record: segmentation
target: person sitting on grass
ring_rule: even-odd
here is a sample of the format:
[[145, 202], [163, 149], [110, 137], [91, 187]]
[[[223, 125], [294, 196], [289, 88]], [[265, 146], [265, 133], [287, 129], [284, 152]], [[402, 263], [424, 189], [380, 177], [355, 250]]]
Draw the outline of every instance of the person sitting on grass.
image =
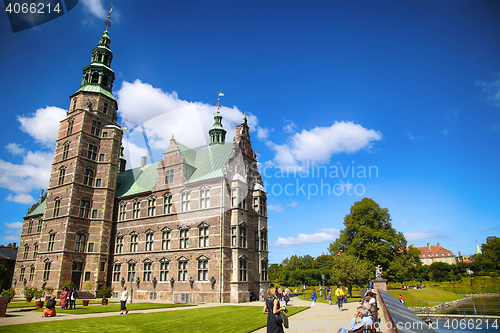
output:
[[[362, 308], [358, 308], [354, 315], [354, 318], [351, 319], [350, 328], [340, 328], [337, 333], [348, 333], [353, 332], [362, 328], [373, 324], [373, 320], [369, 315], [368, 317], [368, 312], [366, 309]], [[358, 318], [360, 319], [358, 322]]]
[[47, 301], [46, 306], [46, 307], [42, 313], [42, 317], [56, 316], [56, 309], [55, 311], [56, 303], [55, 296], [53, 296]]

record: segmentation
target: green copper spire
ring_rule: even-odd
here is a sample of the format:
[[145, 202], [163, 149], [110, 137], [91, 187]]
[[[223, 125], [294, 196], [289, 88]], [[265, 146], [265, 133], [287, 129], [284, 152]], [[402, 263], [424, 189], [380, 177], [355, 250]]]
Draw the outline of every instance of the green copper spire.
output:
[[221, 90], [219, 88], [218, 97], [218, 109], [216, 114], [214, 117], [214, 123], [213, 127], [209, 130], [210, 141], [210, 145], [215, 144], [221, 143], [225, 143], [225, 139], [226, 131], [223, 127], [222, 124], [222, 117], [219, 110], [220, 106], [220, 97], [225, 95], [219, 91]]
[[[109, 46], [111, 41], [108, 35], [108, 29], [110, 25], [109, 19], [110, 15], [108, 13], [108, 19], [106, 22], [106, 29], [103, 35], [99, 39], [99, 44], [92, 50], [91, 63], [83, 69], [83, 73], [82, 82], [79, 91], [84, 91], [99, 92], [104, 94], [111, 98], [113, 98], [111, 93], [115, 77], [114, 72], [110, 67], [113, 55], [113, 54]], [[112, 10], [112, 7], [110, 7], [110, 14]]]

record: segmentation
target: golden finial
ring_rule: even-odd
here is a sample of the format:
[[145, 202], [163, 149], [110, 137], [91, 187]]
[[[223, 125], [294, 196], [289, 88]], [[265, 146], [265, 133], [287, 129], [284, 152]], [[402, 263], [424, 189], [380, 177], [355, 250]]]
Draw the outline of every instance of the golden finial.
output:
[[219, 85], [218, 92], [218, 102], [217, 107], [218, 105], [218, 109], [219, 111], [220, 103], [220, 97], [225, 95], [221, 92], [220, 91], [220, 87]]
[[106, 35], [108, 33], [108, 29], [111, 25], [110, 19], [110, 15], [113, 9], [112, 4], [113, 3], [111, 3], [109, 11], [107, 18], [107, 20], [105, 21], [106, 27], [106, 32], [105, 30]]

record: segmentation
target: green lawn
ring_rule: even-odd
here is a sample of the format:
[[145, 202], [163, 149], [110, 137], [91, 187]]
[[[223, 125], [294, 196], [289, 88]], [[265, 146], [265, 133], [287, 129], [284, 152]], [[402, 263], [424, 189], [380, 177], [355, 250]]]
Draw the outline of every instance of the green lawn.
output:
[[[427, 302], [432, 303], [436, 302], [437, 303], [448, 302], [464, 298], [452, 292], [444, 290], [439, 287], [426, 287], [422, 289], [398, 290], [389, 290], [387, 291], [397, 298], [398, 298], [400, 293], [403, 296], [405, 303], [423, 303]], [[411, 304], [406, 305], [411, 306]]]
[[[133, 311], [127, 315], [81, 319], [76, 319], [69, 321], [52, 321], [46, 317], [47, 321], [29, 324], [2, 326], [2, 333], [25, 333], [45, 331], [64, 332], [118, 332], [122, 333], [131, 332], [172, 332], [176, 332], [239, 333], [250, 332], [266, 325], [267, 315], [262, 314], [262, 307], [250, 306], [223, 306], [219, 307], [187, 309], [187, 310], [141, 314], [134, 314]], [[307, 307], [289, 307], [288, 316], [307, 309]]]
[[[30, 302], [12, 301], [8, 304], [8, 308], [24, 308], [35, 307], [36, 302]], [[95, 300], [91, 300], [90, 299], [89, 304], [102, 304], [102, 300], [101, 299], [97, 299]], [[83, 306], [83, 300], [77, 300], [76, 303], [77, 306]], [[118, 301], [114, 301], [112, 302], [108, 300], [109, 303], [118, 303]], [[60, 302], [58, 300], [57, 302], [57, 306], [60, 306]], [[44, 302], [45, 306], [46, 302]]]
[[[116, 304], [101, 305], [99, 306], [76, 306], [76, 309], [68, 310], [61, 310], [60, 308], [56, 308], [56, 313], [81, 314], [99, 313], [108, 312], [119, 312], [122, 305], [114, 303]], [[133, 303], [126, 305], [127, 309], [131, 311], [136, 310], [141, 310], [163, 308], [180, 307], [189, 306], [193, 305], [177, 304], [148, 303]], [[37, 309], [33, 311], [43, 311], [43, 309]]]

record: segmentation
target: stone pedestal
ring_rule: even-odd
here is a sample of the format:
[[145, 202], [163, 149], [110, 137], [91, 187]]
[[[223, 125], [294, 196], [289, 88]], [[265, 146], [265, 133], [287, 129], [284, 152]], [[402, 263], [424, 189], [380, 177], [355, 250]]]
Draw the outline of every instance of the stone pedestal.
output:
[[5, 317], [6, 311], [7, 311], [7, 307], [9, 302], [9, 297], [0, 297], [0, 317]]
[[387, 290], [387, 279], [379, 278], [377, 278], [372, 281], [374, 286], [374, 289], [379, 290]]

